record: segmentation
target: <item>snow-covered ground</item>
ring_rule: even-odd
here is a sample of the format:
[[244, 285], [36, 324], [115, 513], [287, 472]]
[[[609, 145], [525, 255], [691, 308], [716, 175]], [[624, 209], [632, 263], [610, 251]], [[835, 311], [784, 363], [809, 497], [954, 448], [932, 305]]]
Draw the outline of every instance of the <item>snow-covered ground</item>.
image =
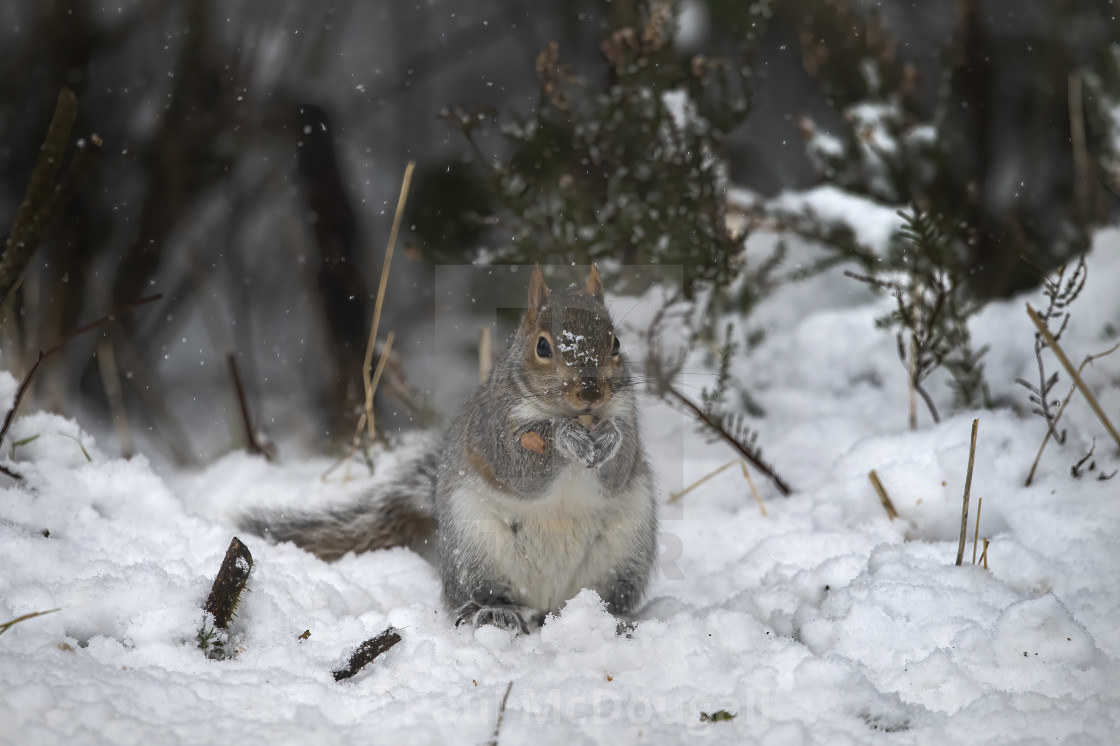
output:
[[[486, 743], [492, 735], [500, 699], [513, 681], [500, 736], [502, 744], [760, 742], [765, 744], [956, 743], [1110, 743], [1120, 726], [1120, 479], [1097, 480], [1120, 467], [1115, 445], [1078, 395], [1064, 419], [1069, 441], [1048, 447], [1033, 487], [1022, 486], [1045, 429], [1040, 419], [1025, 413], [1025, 394], [1012, 380], [1035, 377], [1032, 332], [1020, 299], [991, 305], [973, 324], [977, 342], [991, 344], [986, 368], [997, 410], [953, 413], [943, 378], [929, 382], [945, 421], [908, 431], [905, 377], [892, 335], [872, 328], [890, 302], [834, 272], [780, 290], [749, 321], [768, 332], [762, 345], [734, 361], [733, 373], [767, 411], [757, 424], [766, 456], [797, 491], [784, 499], [756, 473], [769, 515], [763, 518], [737, 469], [727, 470], [663, 511], [662, 556], [645, 611], [633, 634], [621, 638], [594, 593], [584, 591], [537, 632], [518, 638], [495, 628], [455, 629], [440, 605], [437, 573], [422, 557], [403, 549], [347, 557], [329, 565], [295, 548], [241, 535], [256, 559], [246, 596], [232, 627], [235, 657], [210, 661], [196, 647], [202, 604], [234, 530], [229, 516], [247, 505], [343, 502], [371, 484], [365, 474], [346, 485], [321, 482], [328, 460], [266, 462], [237, 452], [196, 473], [160, 477], [143, 458], [111, 459], [72, 421], [41, 413], [19, 417], [1, 453], [8, 458], [12, 441], [40, 437], [14, 449], [15, 465], [28, 479], [0, 492], [0, 622], [40, 609], [60, 611], [22, 622], [0, 636], [0, 742], [16, 744], [129, 743]], [[1074, 361], [1111, 345], [1120, 327], [1120, 231], [1102, 232], [1089, 259], [1090, 278], [1063, 341]], [[644, 428], [665, 495], [734, 457], [729, 447], [706, 442], [678, 412], [651, 401], [644, 410]], [[972, 418], [980, 419], [971, 505], [983, 498], [979, 536], [989, 538], [988, 569], [972, 564], [972, 528], [963, 567], [954, 566]], [[357, 645], [393, 624], [404, 640], [350, 680], [338, 683], [331, 676]], [[1114, 421], [1120, 421], [1120, 353], [1089, 368], [1085, 377]], [[875, 468], [901, 516], [890, 521], [867, 478]], [[681, 379], [688, 392], [712, 379], [698, 359]], [[1096, 438], [1095, 468], [1076, 479], [1070, 470]], [[701, 713], [737, 713], [729, 722], [701, 722]], [[16, 382], [4, 376], [0, 400], [9, 401]], [[757, 236], [751, 250], [766, 250], [767, 236]]]

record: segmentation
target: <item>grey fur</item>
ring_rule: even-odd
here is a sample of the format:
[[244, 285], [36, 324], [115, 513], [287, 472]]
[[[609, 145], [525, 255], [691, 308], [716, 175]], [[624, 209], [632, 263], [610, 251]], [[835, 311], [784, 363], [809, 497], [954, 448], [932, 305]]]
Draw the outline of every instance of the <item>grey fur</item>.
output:
[[[537, 271], [530, 283], [530, 306], [509, 348], [451, 426], [440, 449], [428, 452], [412, 470], [355, 505], [320, 515], [254, 515], [241, 526], [278, 541], [289, 540], [328, 560], [344, 553], [426, 541], [434, 524], [444, 599], [458, 623], [489, 624], [522, 632], [583, 588], [595, 589], [615, 616], [631, 616], [648, 582], [655, 557], [658, 525], [652, 473], [641, 443], [633, 382], [626, 360], [612, 353], [613, 327], [594, 271], [587, 292], [571, 289], [550, 294]], [[522, 446], [522, 437], [532, 431], [546, 443], [542, 454]], [[551, 341], [553, 355], [544, 360], [535, 352], [541, 336]], [[592, 415], [594, 424], [585, 428], [578, 416]]]
[[238, 525], [243, 529], [276, 542], [289, 541], [327, 561], [337, 560], [348, 552], [362, 552], [405, 545], [423, 553], [427, 544], [434, 539], [435, 524], [432, 509], [438, 451], [430, 446], [418, 459], [405, 466], [395, 478], [354, 503], [320, 512], [263, 510], [252, 512], [239, 518]]

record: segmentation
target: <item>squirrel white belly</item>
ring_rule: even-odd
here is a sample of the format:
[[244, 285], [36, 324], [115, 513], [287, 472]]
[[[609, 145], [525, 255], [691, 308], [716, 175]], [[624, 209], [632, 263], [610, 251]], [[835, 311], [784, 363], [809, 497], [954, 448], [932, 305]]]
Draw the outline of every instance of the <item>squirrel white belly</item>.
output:
[[538, 268], [531, 276], [527, 310], [507, 352], [457, 417], [441, 444], [381, 488], [356, 503], [318, 515], [253, 514], [241, 521], [243, 527], [279, 541], [289, 540], [328, 560], [348, 552], [424, 543], [434, 533], [445, 602], [459, 623], [492, 624], [526, 633], [529, 621], [539, 621], [585, 587], [597, 591], [613, 614], [626, 618], [633, 612], [647, 584], [657, 549], [657, 512], [652, 473], [640, 440], [634, 386], [604, 301], [600, 275], [593, 266], [586, 288], [550, 292]]

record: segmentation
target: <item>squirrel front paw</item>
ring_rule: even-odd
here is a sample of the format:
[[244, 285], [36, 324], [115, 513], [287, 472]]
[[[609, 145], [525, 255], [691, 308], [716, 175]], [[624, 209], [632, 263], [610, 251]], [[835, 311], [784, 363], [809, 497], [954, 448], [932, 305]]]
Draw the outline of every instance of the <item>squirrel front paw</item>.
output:
[[584, 464], [590, 467], [595, 457], [595, 442], [590, 431], [586, 428], [576, 419], [569, 419], [560, 423], [554, 434], [554, 440], [555, 446], [560, 453], [568, 459]]
[[615, 457], [621, 447], [623, 435], [621, 431], [613, 420], [603, 420], [596, 424], [590, 433], [594, 442], [594, 452], [592, 460], [588, 465], [594, 468], [598, 468]]
[[622, 442], [622, 432], [612, 420], [603, 420], [598, 422], [590, 430], [576, 419], [564, 421], [557, 429], [555, 436], [555, 443], [558, 450], [569, 459], [583, 464], [590, 468], [597, 468], [609, 461], [618, 453]]
[[486, 625], [490, 625], [522, 634], [529, 634], [528, 626], [519, 612], [510, 606], [502, 605], [483, 606], [471, 600], [458, 609], [456, 623], [457, 627], [465, 623], [469, 623], [475, 628]]

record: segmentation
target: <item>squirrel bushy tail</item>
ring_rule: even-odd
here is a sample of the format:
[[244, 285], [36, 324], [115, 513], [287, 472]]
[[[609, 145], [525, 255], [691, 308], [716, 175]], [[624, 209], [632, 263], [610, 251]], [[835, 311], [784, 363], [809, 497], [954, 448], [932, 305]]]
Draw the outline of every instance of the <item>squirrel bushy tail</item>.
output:
[[432, 510], [438, 454], [434, 447], [429, 447], [419, 458], [406, 464], [404, 468], [386, 483], [377, 486], [352, 504], [325, 509], [320, 512], [270, 509], [253, 511], [240, 517], [237, 522], [240, 528], [276, 542], [289, 541], [326, 561], [333, 561], [352, 551], [356, 553], [398, 546], [408, 546], [419, 551], [434, 534], [436, 525]]

